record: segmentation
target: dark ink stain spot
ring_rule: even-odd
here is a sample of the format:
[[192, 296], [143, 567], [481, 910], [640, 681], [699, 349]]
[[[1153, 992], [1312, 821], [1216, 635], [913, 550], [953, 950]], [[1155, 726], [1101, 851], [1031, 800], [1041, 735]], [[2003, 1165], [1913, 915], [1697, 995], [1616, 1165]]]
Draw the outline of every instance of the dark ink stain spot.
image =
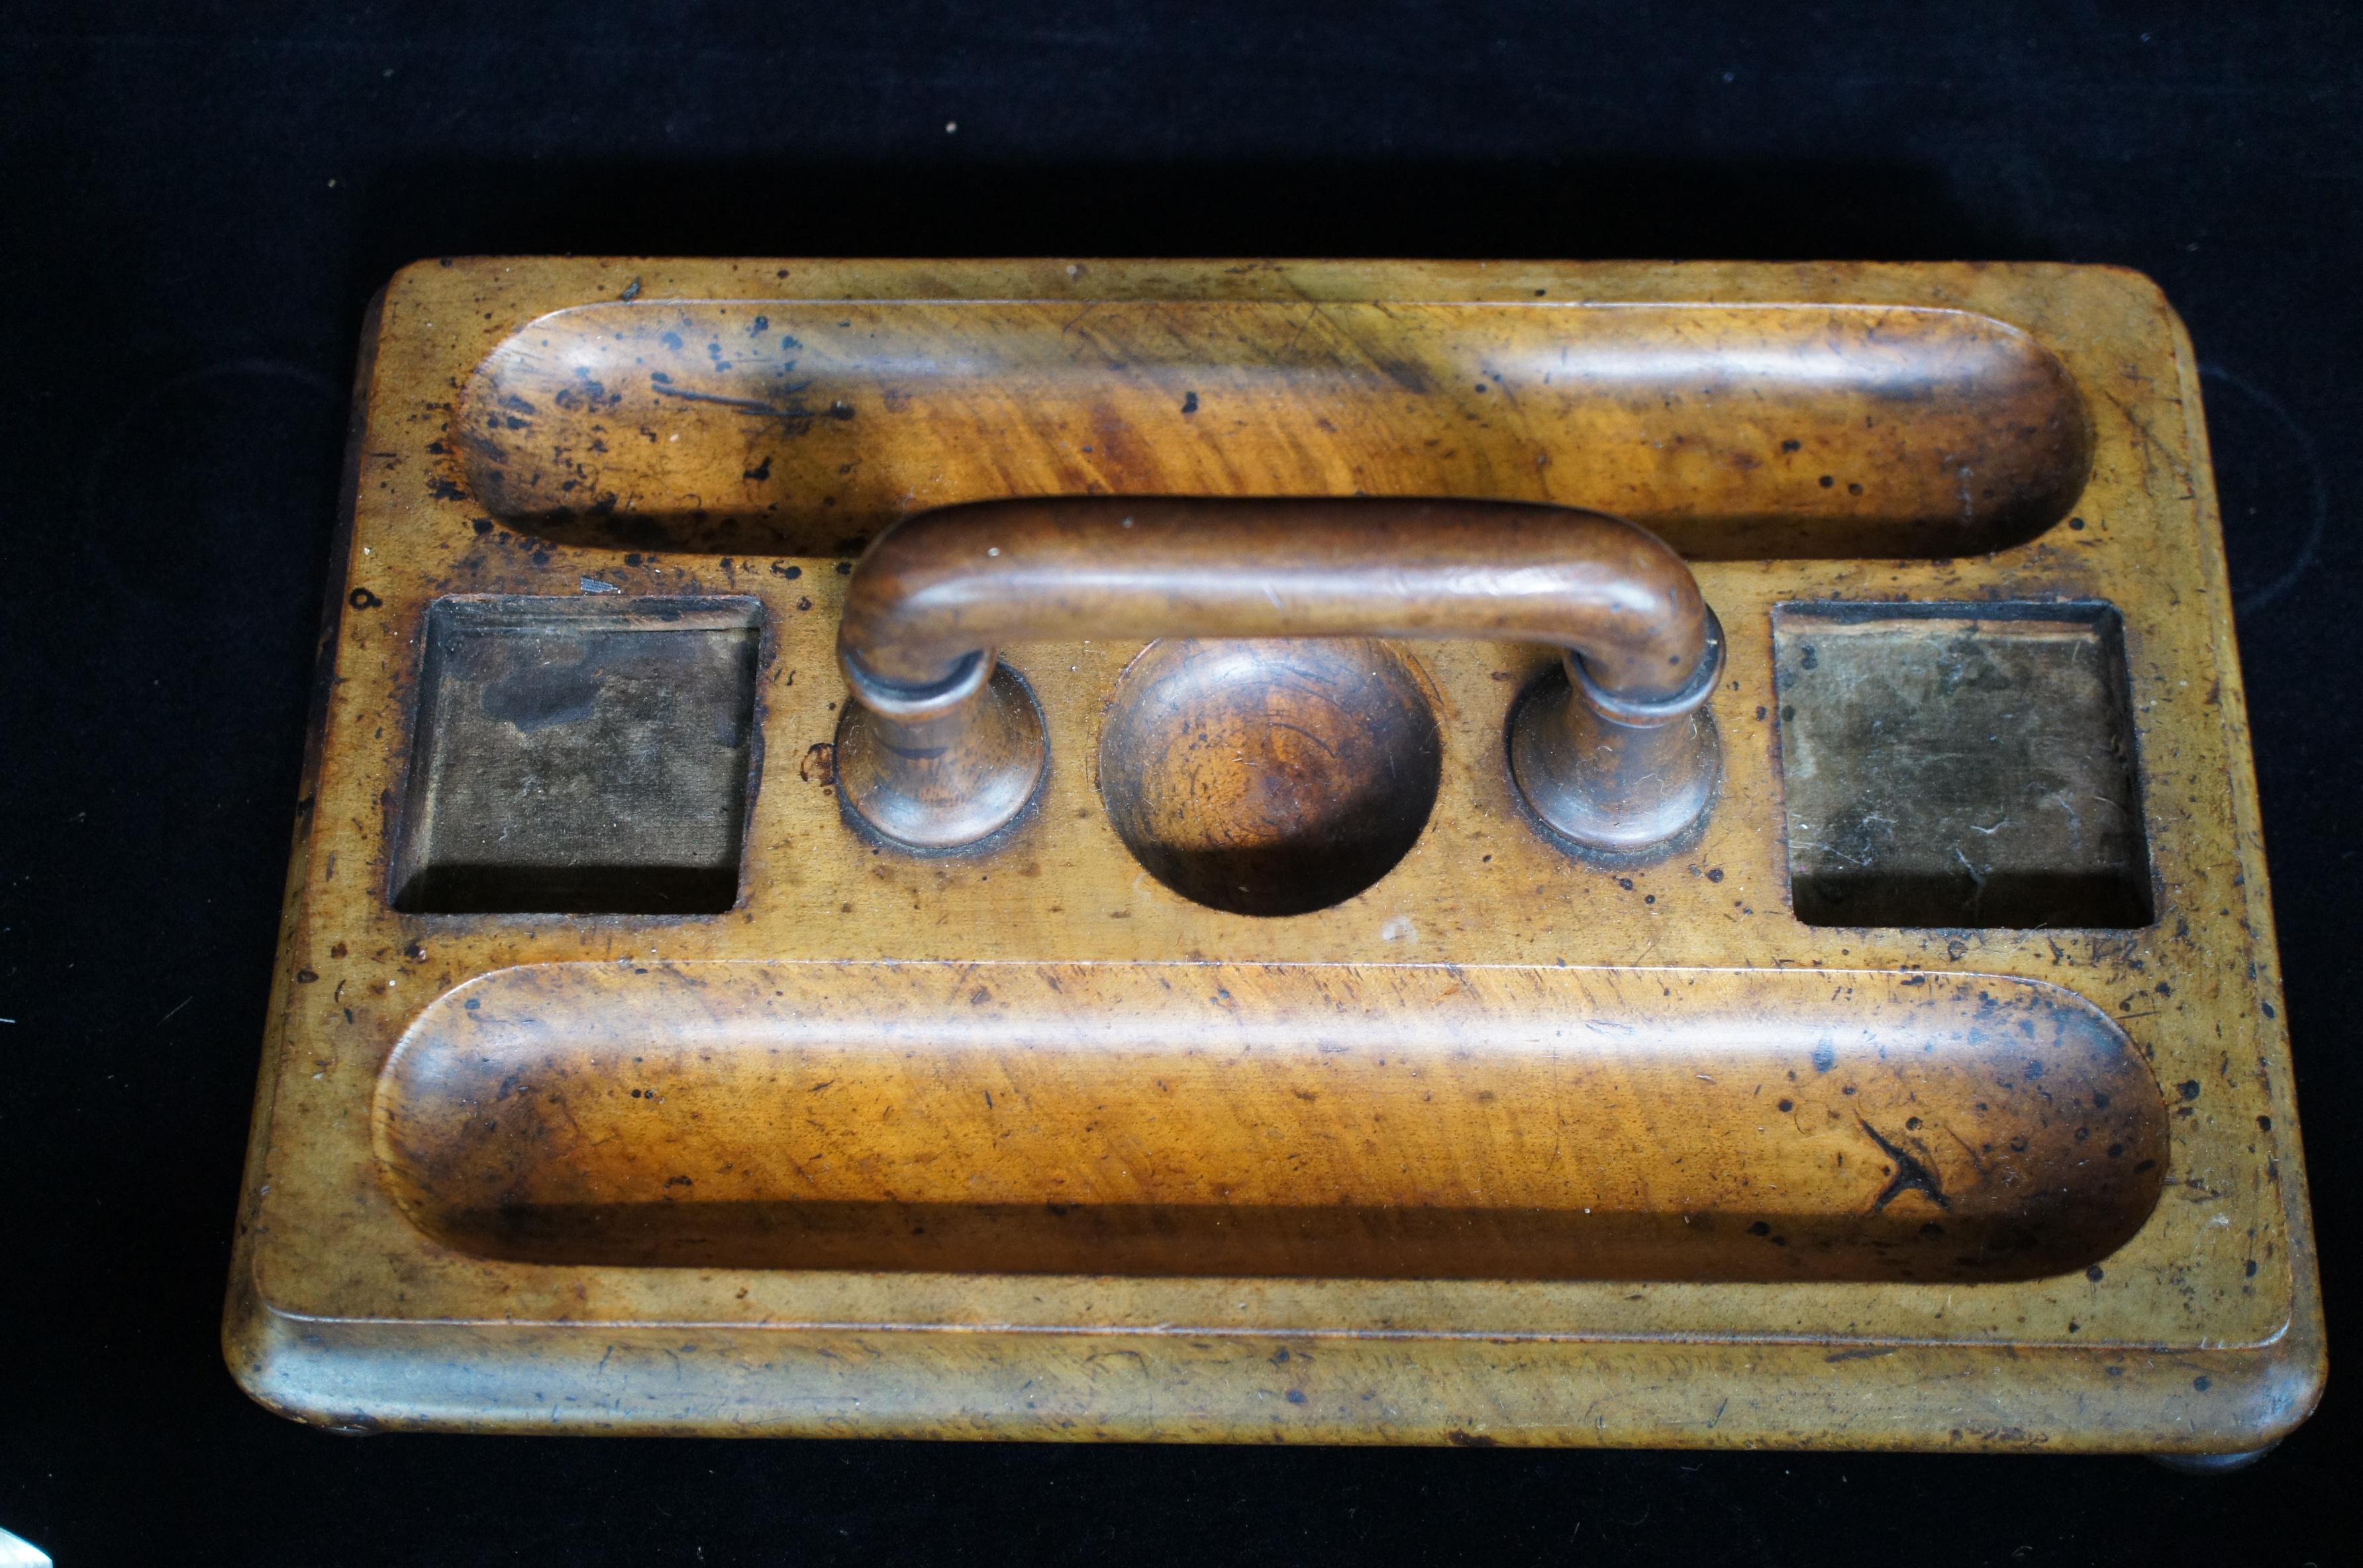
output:
[[380, 607], [383, 602], [376, 594], [365, 588], [356, 587], [348, 597], [348, 602], [356, 610], [369, 610]]
[[1200, 407], [1200, 401], [1197, 393], [1193, 391], [1187, 391], [1180, 411], [1184, 416], [1194, 414]]
[[[1916, 1190], [1942, 1209], [1949, 1209], [1949, 1201], [1935, 1175], [1922, 1160], [1877, 1132], [1866, 1120], [1858, 1118], [1858, 1126], [1896, 1164], [1896, 1172], [1874, 1202], [1874, 1211], [1883, 1210], [1888, 1204], [1905, 1191]], [[1846, 1092], [1854, 1092], [1850, 1086]]]

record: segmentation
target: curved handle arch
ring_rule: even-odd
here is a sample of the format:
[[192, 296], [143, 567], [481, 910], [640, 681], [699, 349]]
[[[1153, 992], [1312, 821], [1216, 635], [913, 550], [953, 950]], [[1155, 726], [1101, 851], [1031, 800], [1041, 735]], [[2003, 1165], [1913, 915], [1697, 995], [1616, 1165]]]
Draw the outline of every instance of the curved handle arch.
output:
[[1570, 851], [1624, 858], [1660, 854], [1703, 822], [1720, 776], [1720, 750], [1705, 704], [1721, 669], [1722, 632], [1686, 563], [1647, 530], [1599, 513], [1511, 502], [1387, 499], [1249, 500], [1063, 498], [965, 504], [916, 514], [882, 535], [854, 568], [839, 627], [838, 655], [851, 690], [837, 744], [837, 781], [849, 813], [890, 843], [924, 853], [955, 849], [989, 838], [1024, 812], [1047, 769], [1046, 725], [1024, 684], [996, 671], [998, 648], [1009, 643], [1120, 636], [1480, 638], [1537, 642], [1563, 649], [1567, 681], [1526, 693], [1510, 723], [1507, 767], [1531, 818]]
[[881, 536], [855, 567], [839, 628], [839, 660], [859, 698], [878, 710], [913, 718], [953, 709], [988, 675], [993, 650], [1010, 642], [1126, 636], [1480, 638], [1545, 643], [1575, 654], [1591, 682], [1612, 700], [1649, 705], [1679, 697], [1708, 656], [1710, 614], [1687, 564], [1639, 526], [1597, 513], [1513, 502], [1379, 499], [1264, 501], [1082, 498], [971, 503], [915, 514]]

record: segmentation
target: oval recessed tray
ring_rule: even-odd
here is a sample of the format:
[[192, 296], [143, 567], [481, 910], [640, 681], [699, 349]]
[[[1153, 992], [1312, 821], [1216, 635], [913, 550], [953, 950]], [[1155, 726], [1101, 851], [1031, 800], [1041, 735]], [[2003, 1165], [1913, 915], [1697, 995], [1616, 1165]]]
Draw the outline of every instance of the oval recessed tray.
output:
[[2030, 539], [2067, 514], [2091, 469], [2091, 426], [2074, 382], [2056, 357], [2021, 329], [1969, 311], [1881, 305], [1212, 300], [647, 301], [582, 305], [539, 317], [495, 347], [469, 378], [457, 423], [468, 493], [505, 525], [565, 539], [637, 547], [849, 554], [903, 514], [960, 501], [1068, 494], [1316, 496], [1396, 494], [1545, 502], [1604, 510], [1650, 527], [1692, 559], [1977, 556]]
[[2087, 1266], [2135, 1233], [2158, 1199], [2167, 1115], [2152, 1075], [2108, 1017], [2075, 994], [2035, 981], [1930, 974], [1340, 966], [697, 963], [525, 966], [480, 977], [437, 999], [403, 1038], [379, 1080], [375, 1139], [384, 1175], [416, 1224], [456, 1249], [540, 1263], [1159, 1275], [1915, 1281], [2026, 1279]]

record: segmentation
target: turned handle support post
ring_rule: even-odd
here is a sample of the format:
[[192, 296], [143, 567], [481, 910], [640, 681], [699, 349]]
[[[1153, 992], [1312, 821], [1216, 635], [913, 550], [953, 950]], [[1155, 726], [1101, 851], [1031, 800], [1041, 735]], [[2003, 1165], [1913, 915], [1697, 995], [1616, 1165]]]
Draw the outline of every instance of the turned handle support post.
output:
[[882, 535], [855, 568], [839, 628], [838, 656], [856, 701], [839, 741], [838, 777], [850, 810], [885, 837], [918, 849], [951, 848], [989, 834], [1020, 812], [1044, 770], [1040, 720], [1023, 687], [996, 668], [996, 649], [1011, 642], [1115, 636], [1482, 638], [1545, 643], [1565, 651], [1568, 687], [1530, 696], [1512, 727], [1511, 765], [1526, 804], [1548, 828], [1581, 848], [1637, 854], [1679, 835], [1704, 812], [1720, 763], [1703, 705], [1720, 668], [1721, 634], [1685, 562], [1652, 534], [1601, 513], [1521, 503], [1412, 500], [1064, 499], [970, 503], [915, 515]]

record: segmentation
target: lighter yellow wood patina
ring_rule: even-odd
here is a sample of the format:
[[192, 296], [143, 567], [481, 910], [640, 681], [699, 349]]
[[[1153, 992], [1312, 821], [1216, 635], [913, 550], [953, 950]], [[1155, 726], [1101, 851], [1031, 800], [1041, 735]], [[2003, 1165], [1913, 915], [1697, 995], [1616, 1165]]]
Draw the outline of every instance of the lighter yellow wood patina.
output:
[[[224, 1336], [233, 1371], [259, 1400], [305, 1421], [363, 1428], [1280, 1441], [2213, 1452], [2261, 1447], [2305, 1418], [2323, 1381], [2322, 1320], [2230, 603], [2191, 345], [2154, 285], [2125, 271], [2055, 266], [536, 260], [422, 262], [390, 284], [364, 339], [341, 577], [302, 805]], [[2161, 1089], [2162, 1196], [2131, 1239], [2083, 1271], [2014, 1280], [1516, 1278], [978, 1273], [530, 1261], [438, 1241], [394, 1127], [403, 1083], [388, 1058], [445, 994], [525, 964], [665, 972], [758, 962], [1074, 966], [1077, 1017], [1092, 1014], [1091, 965], [1456, 966], [1520, 975], [1581, 968], [1586, 996], [1698, 994], [1720, 1015], [1766, 1006], [1761, 972], [1813, 970], [1815, 1010], [1928, 975], [2010, 977], [2072, 990], [2111, 1018]], [[1606, 870], [1561, 855], [1517, 814], [1501, 757], [1504, 708], [1548, 651], [1479, 642], [1405, 649], [1434, 691], [1444, 772], [1428, 827], [1394, 871], [1341, 905], [1280, 920], [1229, 914], [1182, 899], [1143, 870], [1115, 833], [1092, 778], [1101, 711], [1137, 642], [1005, 647], [1042, 703], [1052, 761], [1039, 807], [986, 856], [926, 861], [879, 850], [842, 823], [826, 759], [846, 693], [832, 654], [845, 556], [893, 513], [977, 495], [1126, 488], [1134, 470], [1184, 474], [1198, 493], [1348, 491], [1370, 472], [1431, 491], [1621, 507], [1585, 485], [1582, 446], [1609, 425], [1552, 412], [1488, 423], [1535, 365], [1406, 391], [1437, 464], [1347, 431], [1326, 444], [1282, 368], [1342, 335], [1327, 363], [1385, 356], [1393, 320], [1474, 304], [1493, 333], [1592, 332], [1597, 305], [1647, 306], [1701, 359], [1770, 304], [1938, 314], [1969, 361], [2002, 355], [2025, 398], [2056, 396], [2019, 335], [2064, 366], [2090, 429], [2052, 431], [2016, 493], [2040, 511], [2044, 476], [2090, 471], [2040, 533], [1962, 513], [1992, 554], [1869, 559], [1755, 558], [1828, 543], [1796, 522], [1827, 491], [1896, 525], [1926, 508], [1875, 494], [1879, 472], [1786, 475], [1723, 534], [1683, 488], [1747, 486], [1739, 458], [1643, 460], [1630, 449], [1605, 471], [1689, 552], [1730, 641], [1714, 712], [1725, 749], [1724, 794], [1699, 843], [1651, 868]], [[1809, 928], [1788, 908], [1769, 616], [1784, 601], [2105, 599], [2123, 611], [2158, 920], [2136, 931]], [[403, 915], [386, 897], [427, 604], [443, 593], [577, 594], [587, 578], [630, 593], [751, 596], [766, 612], [759, 717], [763, 760], [736, 910], [691, 918]], [[937, 482], [848, 486], [845, 552], [829, 551], [809, 516], [765, 532], [766, 479], [736, 497], [625, 496], [615, 512], [676, 514], [693, 551], [597, 533], [616, 516], [528, 523], [543, 490], [489, 497], [471, 435], [484, 376], [532, 354], [549, 312], [628, 297], [651, 313], [848, 321], [904, 300], [1015, 302], [968, 318], [984, 353], [1007, 335], [995, 318], [1059, 313], [1078, 348], [1063, 359], [1023, 340], [1051, 400], [993, 459], [944, 420], [1014, 421], [1015, 393], [946, 402], [882, 449], [965, 454]], [[636, 409], [630, 439], [685, 452], [630, 470], [651, 485], [758, 468], [733, 410], [680, 399], [670, 424]], [[1216, 373], [1201, 388], [1111, 366], [1099, 314], [1122, 348], [1173, 319]], [[1243, 447], [1171, 445], [1236, 385], [1268, 435]], [[810, 403], [814, 429], [849, 464], [891, 410]], [[1732, 415], [1730, 447], [1751, 464], [1782, 461], [1781, 431]], [[1680, 430], [1625, 409], [1627, 445]], [[1038, 1198], [1021, 1171], [1000, 1170], [997, 1196]]]

